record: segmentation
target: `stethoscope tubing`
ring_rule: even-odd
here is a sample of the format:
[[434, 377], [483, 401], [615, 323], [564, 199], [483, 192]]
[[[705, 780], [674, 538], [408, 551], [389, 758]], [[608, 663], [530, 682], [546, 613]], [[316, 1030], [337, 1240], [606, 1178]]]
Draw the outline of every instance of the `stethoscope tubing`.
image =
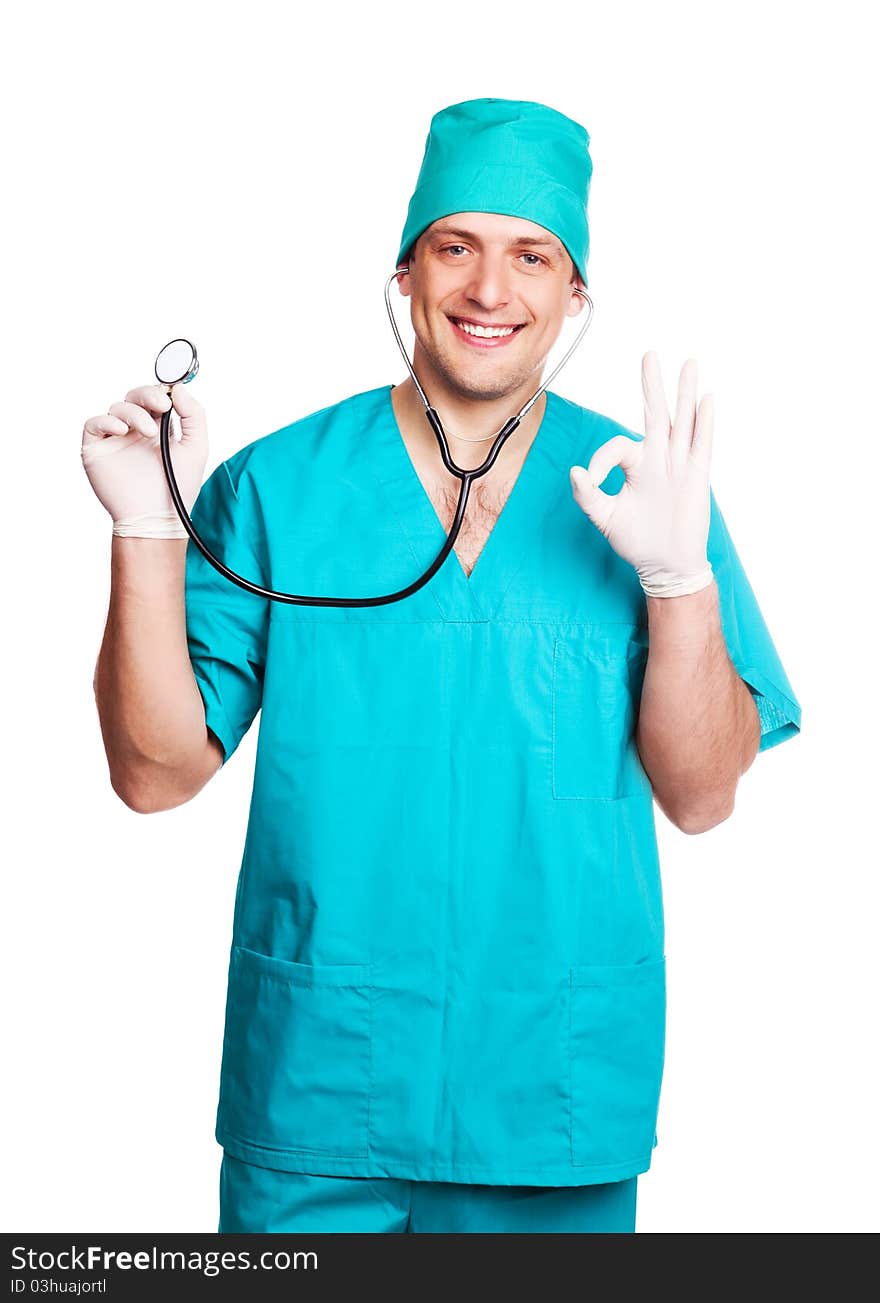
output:
[[429, 401], [411, 364], [398, 329], [390, 299], [390, 285], [400, 274], [408, 274], [408, 266], [397, 267], [385, 284], [385, 301], [396, 341], [425, 408], [425, 413], [438, 441], [444, 465], [461, 483], [455, 514], [445, 543], [428, 569], [407, 587], [388, 594], [367, 598], [329, 597], [293, 594], [266, 588], [247, 579], [232, 570], [213, 554], [198, 533], [183, 502], [173, 469], [170, 448], [171, 409], [161, 415], [159, 440], [163, 468], [175, 508], [189, 537], [208, 562], [226, 579], [254, 595], [282, 603], [334, 607], [366, 607], [392, 603], [408, 597], [427, 584], [449, 556], [463, 523], [471, 484], [490, 470], [504, 444], [577, 347], [590, 324], [593, 312], [592, 299], [582, 290], [576, 290], [588, 303], [589, 313], [571, 346], [541, 386], [515, 416], [509, 419], [498, 433], [486, 458], [480, 466], [470, 470], [461, 468], [453, 461], [441, 420]]
[[171, 463], [170, 444], [170, 428], [171, 410], [161, 415], [159, 440], [164, 471], [175, 507], [189, 537], [209, 563], [224, 577], [244, 590], [257, 596], [283, 603], [322, 606], [349, 607], [364, 607], [390, 603], [410, 596], [430, 580], [447, 558], [459, 533], [464, 517], [471, 479], [463, 479], [454, 519], [446, 541], [432, 564], [420, 577], [407, 587], [396, 592], [369, 598], [345, 598], [298, 595], [266, 588], [247, 579], [233, 571], [212, 553], [196, 530], [180, 494]]

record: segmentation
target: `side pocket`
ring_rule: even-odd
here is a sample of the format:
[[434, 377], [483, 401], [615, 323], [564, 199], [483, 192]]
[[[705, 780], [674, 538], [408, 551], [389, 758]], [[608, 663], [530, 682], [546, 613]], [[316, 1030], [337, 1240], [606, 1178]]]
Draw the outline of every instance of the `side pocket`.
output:
[[368, 1148], [372, 1042], [370, 965], [312, 965], [275, 958], [235, 945], [231, 953], [217, 1123], [218, 1141], [224, 1134], [265, 1150], [311, 1152], [342, 1157], [365, 1157]]
[[635, 726], [648, 655], [647, 634], [625, 625], [607, 632], [585, 629], [583, 638], [555, 638], [552, 687], [552, 787], [554, 799], [618, 800], [651, 789], [635, 744]]
[[665, 959], [635, 965], [573, 967], [571, 973], [570, 1069], [571, 1073], [571, 1147], [573, 1164], [588, 1167], [647, 1159], [653, 1149], [664, 1061], [666, 1004], [665, 993]]

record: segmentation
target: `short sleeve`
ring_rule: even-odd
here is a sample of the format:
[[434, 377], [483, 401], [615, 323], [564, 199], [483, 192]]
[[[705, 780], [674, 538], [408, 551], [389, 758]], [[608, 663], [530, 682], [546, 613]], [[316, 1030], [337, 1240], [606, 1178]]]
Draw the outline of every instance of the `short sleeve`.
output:
[[711, 512], [707, 548], [718, 589], [721, 624], [730, 657], [737, 671], [749, 688], [757, 706], [761, 731], [759, 751], [764, 751], [798, 734], [801, 726], [801, 708], [793, 690], [714, 496], [710, 491]]
[[[220, 575], [190, 539], [186, 557], [186, 621], [188, 649], [194, 675], [205, 706], [206, 724], [222, 744], [225, 764], [239, 744], [260, 708], [267, 636], [269, 599], [261, 598]], [[226, 462], [221, 464], [204, 483], [191, 513], [194, 526], [211, 552], [231, 570], [264, 587], [265, 549], [254, 542], [255, 527], [260, 517], [254, 501], [255, 491], [246, 477], [239, 477], [236, 484]]]

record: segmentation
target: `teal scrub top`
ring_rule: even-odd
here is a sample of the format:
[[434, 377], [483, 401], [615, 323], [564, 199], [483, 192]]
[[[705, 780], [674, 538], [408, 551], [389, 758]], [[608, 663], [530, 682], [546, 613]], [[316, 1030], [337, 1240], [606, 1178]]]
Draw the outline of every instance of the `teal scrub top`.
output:
[[[236, 1158], [286, 1171], [476, 1183], [570, 1186], [628, 1178], [650, 1167], [663, 1070], [665, 1009], [664, 927], [652, 790], [633, 737], [648, 651], [646, 602], [635, 571], [616, 554], [572, 498], [568, 471], [615, 434], [641, 438], [618, 423], [549, 391], [541, 425], [499, 518], [468, 578], [454, 552], [427, 585], [403, 601], [370, 608], [325, 608], [268, 602], [223, 579], [192, 546], [187, 551], [186, 606], [189, 653], [207, 719], [228, 760], [260, 710], [253, 791], [233, 918], [215, 1139]], [[324, 409], [253, 442], [218, 467], [205, 483], [192, 513], [197, 527], [226, 565], [264, 586], [304, 595], [375, 596], [403, 589], [429, 566], [446, 535], [409, 457], [385, 384]], [[713, 495], [708, 545], [728, 652], [759, 707], [762, 752], [799, 732], [801, 712]], [[616, 466], [602, 486], [618, 492], [624, 473]]]

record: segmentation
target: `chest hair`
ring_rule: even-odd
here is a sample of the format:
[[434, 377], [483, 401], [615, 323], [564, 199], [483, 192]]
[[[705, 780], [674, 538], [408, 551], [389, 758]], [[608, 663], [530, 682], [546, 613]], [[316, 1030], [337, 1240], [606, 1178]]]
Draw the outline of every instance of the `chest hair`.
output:
[[[471, 486], [462, 526], [454, 546], [454, 550], [465, 572], [469, 576], [498, 519], [513, 486], [512, 479], [495, 484], [478, 481]], [[457, 480], [453, 486], [431, 480], [426, 486], [426, 490], [440, 521], [448, 533], [457, 507], [459, 485]]]

